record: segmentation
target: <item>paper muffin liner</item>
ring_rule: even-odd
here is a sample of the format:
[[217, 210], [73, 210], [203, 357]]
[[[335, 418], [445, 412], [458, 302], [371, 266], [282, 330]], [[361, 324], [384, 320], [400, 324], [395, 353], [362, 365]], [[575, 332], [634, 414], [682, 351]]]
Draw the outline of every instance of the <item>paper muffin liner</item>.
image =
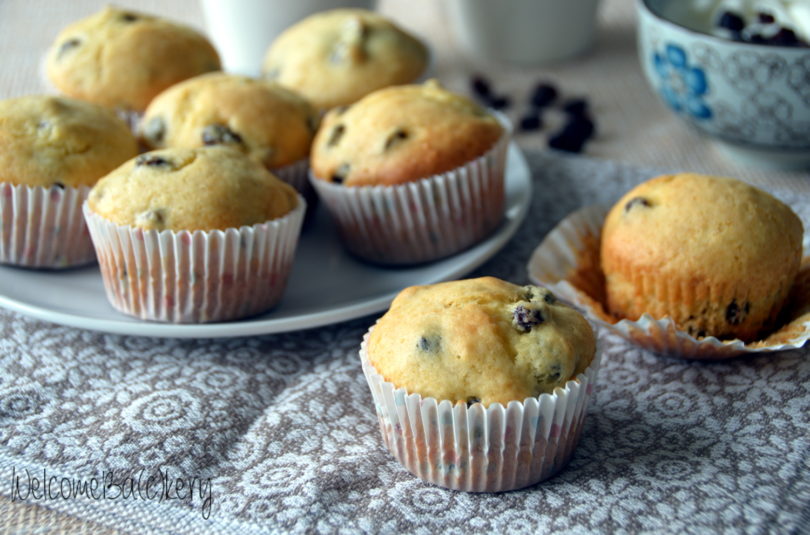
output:
[[553, 476], [567, 464], [581, 435], [588, 401], [595, 385], [601, 356], [598, 350], [591, 364], [585, 371], [548, 394], [509, 403], [506, 407], [497, 402], [485, 407], [482, 403], [466, 404], [428, 398], [413, 394], [384, 380], [369, 361], [366, 347], [373, 327], [365, 334], [360, 350], [362, 366], [373, 398], [384, 445], [402, 465], [420, 479], [449, 489], [473, 492], [498, 492], [524, 488]]
[[306, 207], [305, 201], [299, 196], [297, 207], [287, 215], [264, 223], [223, 230], [198, 231], [145, 230], [125, 225], [118, 225], [92, 212], [86, 202], [83, 209], [99, 261], [106, 294], [113, 307], [122, 312], [145, 320], [179, 323], [198, 323], [224, 321], [258, 314], [272, 307], [281, 299], [291, 268]]
[[577, 307], [593, 322], [619, 334], [635, 344], [655, 352], [687, 359], [716, 360], [747, 354], [801, 348], [810, 337], [810, 254], [806, 249], [802, 267], [790, 292], [779, 328], [763, 340], [746, 343], [740, 340], [721, 340], [712, 336], [698, 338], [683, 330], [678, 329], [673, 320], [667, 317], [657, 319], [645, 313], [636, 321], [625, 319], [618, 320], [606, 311], [605, 283], [599, 262], [601, 230], [610, 207], [590, 206], [572, 213], [556, 226], [535, 250], [527, 266], [529, 276], [533, 283], [546, 286], [559, 297]]
[[59, 269], [84, 265], [95, 261], [95, 252], [80, 208], [90, 192], [90, 187], [50, 187], [19, 185], [0, 183], [0, 257], [0, 263], [35, 268]]
[[308, 178], [309, 166], [309, 158], [304, 158], [288, 165], [276, 168], [270, 170], [273, 174], [283, 181], [295, 188], [295, 189], [304, 196], [309, 188]]
[[413, 264], [435, 260], [461, 251], [481, 241], [494, 232], [503, 220], [505, 205], [504, 171], [511, 128], [505, 119], [500, 118], [505, 132], [492, 148], [480, 157], [453, 170], [401, 185], [348, 187], [319, 180], [310, 172], [310, 181], [335, 221], [342, 240], [350, 252], [361, 258], [375, 263], [393, 265]]

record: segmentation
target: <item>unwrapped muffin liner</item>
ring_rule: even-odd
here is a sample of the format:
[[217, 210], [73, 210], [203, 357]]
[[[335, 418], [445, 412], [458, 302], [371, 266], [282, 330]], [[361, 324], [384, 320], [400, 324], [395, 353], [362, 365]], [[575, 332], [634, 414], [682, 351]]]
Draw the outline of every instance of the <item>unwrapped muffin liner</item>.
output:
[[308, 182], [309, 162], [309, 158], [304, 158], [288, 165], [276, 168], [270, 170], [273, 174], [283, 181], [296, 189], [300, 194], [305, 195], [309, 186]]
[[0, 182], [0, 263], [35, 268], [59, 269], [84, 265], [95, 261], [95, 252], [80, 208], [90, 192], [89, 186], [73, 187], [50, 187], [19, 185]]
[[687, 359], [711, 360], [728, 358], [744, 354], [778, 351], [802, 347], [810, 336], [810, 253], [806, 250], [801, 270], [790, 292], [783, 314], [784, 318], [777, 330], [764, 339], [746, 344], [740, 340], [721, 340], [712, 336], [698, 338], [682, 330], [668, 317], [656, 319], [646, 313], [635, 321], [624, 319], [618, 320], [606, 312], [604, 281], [599, 258], [601, 230], [609, 208], [602, 206], [590, 206], [572, 213], [557, 225], [534, 251], [527, 268], [531, 282], [545, 286], [562, 299], [577, 307], [593, 322], [619, 334], [635, 344], [655, 352]]
[[379, 424], [385, 446], [401, 464], [420, 479], [449, 489], [473, 492], [499, 492], [527, 487], [554, 475], [568, 463], [582, 432], [588, 401], [595, 385], [599, 367], [599, 352], [586, 370], [552, 393], [509, 403], [506, 407], [497, 402], [485, 407], [481, 402], [470, 405], [426, 398], [396, 387], [381, 376], [369, 361], [367, 345], [372, 328], [365, 334], [360, 350], [362, 366], [373, 397]]
[[349, 187], [320, 180], [310, 173], [310, 181], [335, 221], [342, 240], [350, 252], [363, 259], [380, 264], [403, 265], [432, 261], [461, 251], [483, 240], [497, 228], [503, 219], [505, 204], [504, 175], [510, 128], [506, 120], [499, 116], [505, 132], [492, 148], [480, 157], [451, 171], [400, 185]]
[[272, 307], [281, 299], [292, 264], [306, 206], [305, 202], [299, 195], [298, 205], [292, 212], [280, 218], [251, 226], [208, 231], [157, 231], [116, 224], [94, 213], [84, 203], [84, 213], [96, 251], [107, 296], [113, 307], [122, 312], [145, 320], [179, 323], [196, 323], [224, 321], [258, 314]]

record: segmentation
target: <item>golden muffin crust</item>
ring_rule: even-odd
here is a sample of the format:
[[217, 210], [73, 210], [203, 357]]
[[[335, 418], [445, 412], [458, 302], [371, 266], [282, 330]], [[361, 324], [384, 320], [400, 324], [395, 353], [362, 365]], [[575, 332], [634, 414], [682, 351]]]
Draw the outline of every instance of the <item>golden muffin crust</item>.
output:
[[65, 94], [117, 109], [143, 111], [153, 97], [169, 86], [186, 79], [203, 73], [220, 69], [220, 61], [216, 51], [204, 35], [189, 27], [147, 14], [108, 6], [99, 12], [66, 27], [57, 37], [48, 53], [46, 69], [50, 81]]
[[452, 170], [486, 153], [503, 134], [503, 128], [497, 119], [471, 100], [446, 90], [433, 80], [421, 85], [397, 86], [376, 91], [346, 109], [333, 109], [324, 118], [313, 143], [311, 164], [315, 178], [348, 186], [391, 185], [405, 183]]
[[227, 144], [240, 150], [271, 169], [287, 165], [302, 159], [308, 155], [318, 120], [316, 112], [303, 97], [273, 82], [222, 73], [211, 73], [187, 80], [171, 87], [156, 97], [149, 105], [140, 126], [140, 136], [151, 148], [178, 147], [195, 147], [218, 144]]
[[389, 310], [376, 324], [370, 336], [367, 349], [369, 360], [379, 374], [397, 387], [426, 397], [457, 402], [507, 403], [551, 392], [585, 370], [595, 355], [595, 339], [592, 329], [582, 315], [559, 301], [545, 288], [515, 285], [492, 277], [484, 277], [406, 288], [396, 297]]
[[373, 91], [387, 86], [414, 82], [425, 70], [428, 55], [426, 47], [417, 39], [378, 14], [363, 9], [337, 9], [312, 15], [287, 29], [272, 43], [266, 55], [263, 69], [266, 76], [303, 94], [317, 107], [324, 109], [353, 103]]
[[685, 173], [657, 177], [632, 189], [612, 208], [604, 224], [601, 246], [601, 261], [606, 280], [608, 307], [614, 315], [635, 320], [645, 312], [657, 318], [670, 316], [680, 328], [696, 336], [713, 335], [719, 338], [735, 338], [750, 341], [772, 327], [798, 271], [802, 253], [803, 224], [789, 207], [770, 195], [743, 182], [728, 178]]
[[35, 95], [0, 101], [0, 181], [17, 185], [40, 186], [90, 186], [103, 176], [137, 154], [137, 143], [126, 124], [111, 111], [87, 102], [57, 96]]
[[221, 230], [257, 224], [284, 216], [296, 207], [298, 202], [295, 190], [275, 177], [257, 162], [230, 147], [218, 146], [189, 149], [166, 149], [142, 154], [126, 163], [99, 181], [91, 191], [88, 199], [89, 207], [93, 212], [119, 225], [128, 225], [149, 230]]

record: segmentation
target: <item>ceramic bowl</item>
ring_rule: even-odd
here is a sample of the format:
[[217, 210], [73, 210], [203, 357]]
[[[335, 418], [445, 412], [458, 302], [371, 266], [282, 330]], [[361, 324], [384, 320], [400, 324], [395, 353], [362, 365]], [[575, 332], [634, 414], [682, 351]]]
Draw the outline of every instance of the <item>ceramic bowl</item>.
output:
[[664, 103], [682, 119], [713, 138], [739, 163], [784, 168], [810, 168], [810, 48], [790, 47], [737, 42], [695, 31], [666, 18], [667, 5], [685, 0], [637, 0], [638, 20], [638, 49], [642, 67], [648, 82]]

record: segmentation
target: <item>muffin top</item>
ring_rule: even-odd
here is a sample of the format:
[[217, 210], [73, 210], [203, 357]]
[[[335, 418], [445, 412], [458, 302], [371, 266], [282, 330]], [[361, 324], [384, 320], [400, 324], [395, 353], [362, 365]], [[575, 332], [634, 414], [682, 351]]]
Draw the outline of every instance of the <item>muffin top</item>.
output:
[[577, 311], [561, 303], [546, 289], [533, 286], [519, 286], [491, 277], [405, 288], [394, 300], [389, 310], [376, 324], [370, 336], [367, 348], [369, 361], [383, 378], [397, 387], [427, 397], [456, 402], [509, 403], [551, 392], [585, 370], [595, 355], [595, 339], [591, 327]]
[[348, 186], [391, 185], [409, 182], [454, 169], [486, 153], [498, 141], [504, 130], [497, 118], [469, 99], [446, 90], [432, 80], [420, 85], [396, 86], [376, 91], [346, 109], [333, 109], [325, 117], [313, 143], [311, 163], [314, 175], [318, 179]]
[[264, 60], [264, 73], [268, 77], [303, 94], [316, 106], [322, 109], [351, 104], [370, 92], [390, 85], [410, 83], [416, 80], [425, 69], [428, 55], [426, 47], [417, 39], [380, 15], [361, 9], [338, 9], [315, 14], [288, 28], [271, 45]]
[[180, 81], [203, 73], [221, 69], [218, 54], [206, 38], [194, 29], [150, 15], [108, 6], [99, 12], [66, 27], [57, 37], [48, 54], [46, 66], [48, 77], [59, 90], [70, 96], [94, 102], [111, 108], [140, 111], [144, 110], [153, 97], [166, 88]]
[[767, 193], [736, 179], [687, 173], [656, 177], [632, 189], [612, 208], [605, 221], [602, 237], [602, 260], [604, 271], [609, 272], [615, 265], [630, 264], [637, 270], [681, 277], [685, 274], [695, 279], [709, 283], [725, 284], [732, 280], [745, 280], [754, 286], [759, 281], [766, 281], [787, 269], [795, 271], [801, 258], [803, 229], [801, 221], [788, 206]]
[[224, 146], [188, 149], [184, 148], [167, 149], [145, 153], [127, 162], [98, 182], [89, 194], [89, 208], [95, 213], [119, 225], [127, 225], [150, 230], [221, 230], [257, 224], [284, 216], [295, 208], [299, 202], [295, 190], [275, 177], [261, 165], [240, 152]]
[[153, 148], [174, 147], [197, 147], [205, 145], [227, 144], [244, 152], [269, 168], [276, 168], [295, 162], [308, 156], [318, 119], [315, 111], [304, 98], [276, 83], [223, 73], [210, 73], [184, 81], [164, 91], [151, 102], [141, 123], [140, 134], [145, 143]]
[[98, 179], [137, 154], [137, 144], [127, 125], [111, 111], [91, 103], [62, 97], [39, 95], [16, 98], [0, 101], [0, 181], [18, 185], [41, 186], [74, 186], [93, 185]]

